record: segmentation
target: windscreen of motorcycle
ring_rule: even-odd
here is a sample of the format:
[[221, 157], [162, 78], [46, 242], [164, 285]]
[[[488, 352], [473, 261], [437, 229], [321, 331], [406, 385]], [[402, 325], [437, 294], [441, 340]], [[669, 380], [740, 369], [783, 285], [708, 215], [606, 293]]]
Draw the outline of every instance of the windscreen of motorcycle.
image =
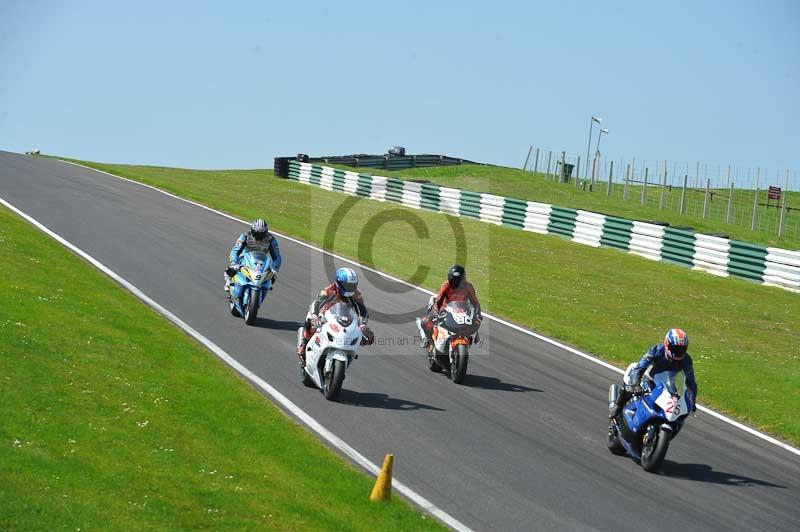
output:
[[266, 253], [253, 251], [254, 252], [247, 252], [244, 257], [244, 265], [247, 268], [245, 272], [250, 281], [257, 285], [259, 285], [272, 276], [270, 268], [271, 264], [271, 258]]
[[661, 386], [661, 391], [655, 402], [663, 411], [668, 421], [675, 421], [681, 417], [689, 413], [689, 404], [687, 398], [685, 378], [683, 371], [674, 372], [670, 371], [664, 371], [653, 376], [653, 388], [657, 389]]
[[470, 334], [473, 328], [474, 309], [469, 301], [450, 301], [440, 315], [440, 325], [446, 329], [453, 332], [457, 332], [461, 334]]
[[335, 322], [342, 327], [347, 328], [353, 324], [358, 322], [358, 316], [353, 307], [349, 304], [345, 302], [338, 302], [329, 309], [328, 312]]

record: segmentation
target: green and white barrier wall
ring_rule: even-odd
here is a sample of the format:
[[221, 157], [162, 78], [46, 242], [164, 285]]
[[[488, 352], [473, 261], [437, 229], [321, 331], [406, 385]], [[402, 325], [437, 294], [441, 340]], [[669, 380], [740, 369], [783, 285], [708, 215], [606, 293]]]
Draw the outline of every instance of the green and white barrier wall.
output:
[[664, 261], [721, 276], [733, 276], [800, 292], [800, 252], [768, 247], [590, 212], [517, 199], [359, 173], [313, 164], [289, 161], [289, 179], [331, 190], [381, 201], [395, 202], [409, 207], [474, 218], [486, 222], [543, 234], [557, 234], [579, 243], [596, 247], [611, 247], [658, 261]]

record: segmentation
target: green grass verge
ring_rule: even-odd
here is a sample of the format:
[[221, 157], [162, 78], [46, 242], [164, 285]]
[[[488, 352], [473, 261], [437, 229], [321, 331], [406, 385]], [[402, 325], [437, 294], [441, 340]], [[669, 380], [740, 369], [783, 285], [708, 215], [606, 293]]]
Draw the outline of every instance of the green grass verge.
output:
[[[725, 222], [729, 191], [715, 189], [706, 220], [702, 216], [704, 192], [690, 191], [687, 196], [686, 214], [679, 214], [681, 189], [676, 187], [665, 191], [665, 209], [660, 209], [660, 188], [650, 186], [643, 206], [641, 202], [642, 185], [630, 185], [628, 201], [623, 199], [623, 184], [613, 184], [611, 197], [606, 195], [607, 183], [596, 183], [594, 192], [576, 187], [573, 183], [561, 184], [545, 176], [510, 168], [469, 164], [454, 166], [419, 168], [394, 171], [366, 168], [354, 168], [341, 165], [329, 165], [343, 169], [403, 179], [424, 179], [439, 185], [587, 210], [637, 220], [667, 222], [674, 227], [690, 227], [697, 232], [724, 234], [736, 239], [770, 246], [800, 249], [800, 211], [791, 211], [786, 237], [778, 238], [775, 230], [780, 213], [777, 208], [760, 207], [759, 212], [761, 230], [751, 231], [751, 218], [755, 197], [754, 190], [734, 190], [733, 224]], [[787, 201], [789, 206], [800, 210], [800, 192], [789, 192]], [[760, 203], [766, 203], [766, 190], [760, 192]]]
[[434, 519], [420, 514], [401, 500], [378, 505], [367, 501], [373, 480], [353, 468], [262, 397], [220, 361], [110, 280], [14, 215], [0, 207], [0, 265], [6, 274], [0, 277], [0, 472], [0, 530], [106, 529], [129, 530], [222, 529], [345, 530], [442, 529]]
[[[796, 444], [800, 442], [800, 354], [796, 346], [800, 345], [800, 297], [794, 293], [733, 278], [721, 278], [609, 249], [584, 246], [552, 235], [540, 235], [460, 218], [468, 238], [467, 270], [488, 310], [513, 321], [572, 344], [622, 366], [637, 358], [670, 327], [681, 326], [690, 333], [700, 389], [700, 401]], [[274, 229], [321, 246], [326, 224], [346, 196], [274, 177], [271, 171], [204, 171], [138, 166], [86, 163], [90, 166], [147, 183], [246, 219], [266, 215]], [[342, 222], [332, 250], [432, 289], [437, 289], [453, 258], [448, 218], [444, 215], [367, 200], [360, 202]], [[430, 238], [420, 238], [401, 221], [379, 227], [367, 221], [390, 211], [405, 211], [417, 215], [431, 230]], [[420, 261], [431, 268], [427, 274], [414, 276]]]

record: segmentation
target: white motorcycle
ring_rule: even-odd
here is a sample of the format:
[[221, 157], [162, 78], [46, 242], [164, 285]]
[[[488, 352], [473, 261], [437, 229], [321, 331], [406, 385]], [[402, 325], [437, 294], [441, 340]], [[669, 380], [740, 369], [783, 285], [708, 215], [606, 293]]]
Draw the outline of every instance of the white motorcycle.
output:
[[[357, 357], [357, 349], [365, 340], [359, 325], [359, 317], [354, 308], [346, 302], [338, 302], [325, 312], [315, 333], [307, 343], [305, 355], [306, 364], [301, 370], [302, 381], [305, 386], [320, 388], [327, 400], [335, 400], [340, 391], [347, 369]], [[298, 329], [298, 346], [302, 339], [303, 327]]]

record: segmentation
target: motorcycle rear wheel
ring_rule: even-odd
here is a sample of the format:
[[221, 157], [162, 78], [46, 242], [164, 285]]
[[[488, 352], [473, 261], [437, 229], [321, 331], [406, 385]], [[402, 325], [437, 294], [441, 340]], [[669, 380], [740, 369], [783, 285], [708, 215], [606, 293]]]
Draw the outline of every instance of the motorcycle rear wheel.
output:
[[607, 439], [607, 446], [609, 450], [612, 454], [619, 455], [625, 455], [625, 449], [620, 441], [616, 431], [617, 430], [614, 424], [613, 419], [609, 424]]

